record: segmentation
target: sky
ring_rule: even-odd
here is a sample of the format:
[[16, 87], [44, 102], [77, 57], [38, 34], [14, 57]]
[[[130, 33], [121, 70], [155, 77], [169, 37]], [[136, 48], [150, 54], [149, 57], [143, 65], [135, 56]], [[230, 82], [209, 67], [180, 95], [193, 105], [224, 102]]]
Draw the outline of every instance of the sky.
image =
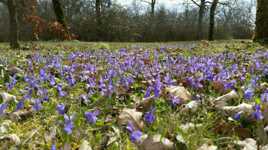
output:
[[[166, 7], [170, 8], [174, 7], [183, 1], [181, 0], [157, 0], [157, 4], [160, 5], [164, 5]], [[118, 0], [118, 3], [121, 3], [122, 5], [126, 5], [126, 6], [131, 4], [133, 0]], [[149, 0], [143, 0], [146, 1], [151, 1]], [[140, 0], [136, 0], [138, 1]]]
[[[177, 6], [179, 4], [183, 2], [185, 0], [157, 0], [157, 4], [163, 5], [168, 8], [172, 8], [173, 6], [173, 8]], [[131, 4], [133, 0], [117, 0], [117, 2], [123, 4], [121, 5], [126, 5], [126, 6]], [[136, 0], [139, 1], [151, 1], [149, 0]], [[253, 0], [243, 0], [249, 2]], [[190, 3], [190, 0], [189, 1]]]
[[[157, 4], [156, 3], [156, 8], [159, 8], [159, 6], [165, 6], [165, 8], [167, 8], [172, 11], [181, 11], [180, 7], [183, 6], [180, 4], [187, 2], [187, 0], [156, 0]], [[116, 3], [118, 3], [126, 7], [130, 6], [135, 0], [116, 0]], [[137, 2], [141, 2], [140, 5], [141, 3], [144, 7], [143, 8], [149, 7], [148, 4], [143, 2], [143, 3], [140, 1], [149, 1], [149, 2], [152, 0], [136, 0]], [[244, 3], [242, 2], [250, 3], [250, 2], [254, 4], [253, 2], [257, 0], [240, 0], [238, 1]], [[253, 7], [253, 14], [255, 17], [255, 7]], [[192, 0], [188, 0], [189, 3], [193, 5], [191, 6], [196, 6], [190, 1]], [[227, 0], [220, 0], [222, 2]], [[213, 1], [211, 0], [210, 0], [208, 1]]]

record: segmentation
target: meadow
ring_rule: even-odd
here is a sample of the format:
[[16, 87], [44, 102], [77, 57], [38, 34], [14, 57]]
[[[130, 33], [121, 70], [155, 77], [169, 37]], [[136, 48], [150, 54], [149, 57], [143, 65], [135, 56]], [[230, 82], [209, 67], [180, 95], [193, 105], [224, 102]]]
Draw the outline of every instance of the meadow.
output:
[[186, 149], [193, 150], [211, 150], [222, 149], [226, 150], [239, 149], [266, 149], [268, 125], [268, 52], [267, 48], [247, 40], [233, 40], [231, 41], [215, 41], [152, 43], [101, 43], [75, 41], [67, 42], [40, 42], [22, 43], [21, 50], [10, 50], [7, 43], [0, 43], [0, 149], [59, 149], [100, 150], [104, 149], [113, 150], [174, 150]]

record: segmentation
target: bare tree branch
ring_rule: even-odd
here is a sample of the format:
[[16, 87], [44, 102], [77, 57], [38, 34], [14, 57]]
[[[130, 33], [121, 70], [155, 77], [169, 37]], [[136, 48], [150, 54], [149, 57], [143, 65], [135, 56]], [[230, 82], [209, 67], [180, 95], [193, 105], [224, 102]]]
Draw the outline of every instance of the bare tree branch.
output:
[[141, 2], [145, 2], [146, 3], [151, 4], [151, 2], [145, 0], [141, 0]]
[[222, 2], [218, 2], [218, 4], [226, 6], [230, 6], [231, 3], [229, 2], [224, 3]]
[[[231, 7], [230, 6], [233, 4], [229, 1], [227, 2], [218, 2], [218, 4], [225, 6]], [[211, 4], [213, 3], [209, 1], [205, 1], [207, 2], [206, 3]], [[234, 0], [234, 3], [238, 2], [236, 1], [238, 0]]]
[[141, 2], [144, 2], [150, 5], [151, 7], [151, 16], [153, 17], [155, 13], [155, 8], [156, 0], [150, 0], [150, 2], [145, 0], [141, 0]]
[[199, 5], [195, 0], [191, 0], [193, 3], [199, 7], [200, 7], [200, 3]]

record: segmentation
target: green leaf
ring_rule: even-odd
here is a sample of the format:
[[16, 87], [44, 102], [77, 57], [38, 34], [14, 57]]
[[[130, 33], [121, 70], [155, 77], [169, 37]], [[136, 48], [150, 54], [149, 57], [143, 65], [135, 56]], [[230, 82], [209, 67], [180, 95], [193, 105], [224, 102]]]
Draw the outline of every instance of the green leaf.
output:
[[259, 97], [255, 99], [255, 103], [257, 104], [261, 104], [261, 99]]

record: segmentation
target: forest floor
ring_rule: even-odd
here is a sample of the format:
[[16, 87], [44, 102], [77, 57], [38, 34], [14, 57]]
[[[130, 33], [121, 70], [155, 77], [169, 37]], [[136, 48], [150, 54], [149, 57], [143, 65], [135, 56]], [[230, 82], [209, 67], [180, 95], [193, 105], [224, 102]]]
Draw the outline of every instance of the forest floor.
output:
[[22, 50], [9, 50], [7, 43], [0, 43], [0, 149], [71, 149], [88, 150], [92, 149], [127, 150], [137, 149], [146, 150], [187, 149], [191, 150], [240, 149], [247, 148], [251, 150], [266, 149], [268, 125], [268, 49], [248, 40], [233, 40], [231, 41], [216, 41], [152, 43], [101, 43], [75, 41], [69, 42], [44, 42], [22, 43]]
[[[160, 47], [176, 49], [177, 48], [182, 49], [186, 49], [201, 48], [204, 50], [208, 51], [209, 47], [218, 50], [223, 50], [226, 46], [229, 47], [235, 47], [233, 46], [240, 47], [250, 44], [253, 46], [257, 46], [250, 41], [252, 40], [221, 40], [210, 42], [203, 40], [205, 41], [190, 41], [168, 42], [84, 42], [78, 41], [74, 41], [56, 42], [52, 41], [42, 42], [22, 42], [22, 47], [26, 50], [30, 50], [30, 48], [33, 48], [38, 45], [38, 48], [42, 49], [55, 48], [57, 49], [62, 48], [68, 48], [68, 50], [83, 49], [81, 50], [90, 49], [103, 49], [101, 48], [110, 49], [114, 49], [114, 50], [122, 48], [135, 49], [144, 48], [142, 49], [155, 48], [162, 48]], [[0, 48], [3, 49], [7, 49], [8, 47], [8, 43], [0, 43]]]

